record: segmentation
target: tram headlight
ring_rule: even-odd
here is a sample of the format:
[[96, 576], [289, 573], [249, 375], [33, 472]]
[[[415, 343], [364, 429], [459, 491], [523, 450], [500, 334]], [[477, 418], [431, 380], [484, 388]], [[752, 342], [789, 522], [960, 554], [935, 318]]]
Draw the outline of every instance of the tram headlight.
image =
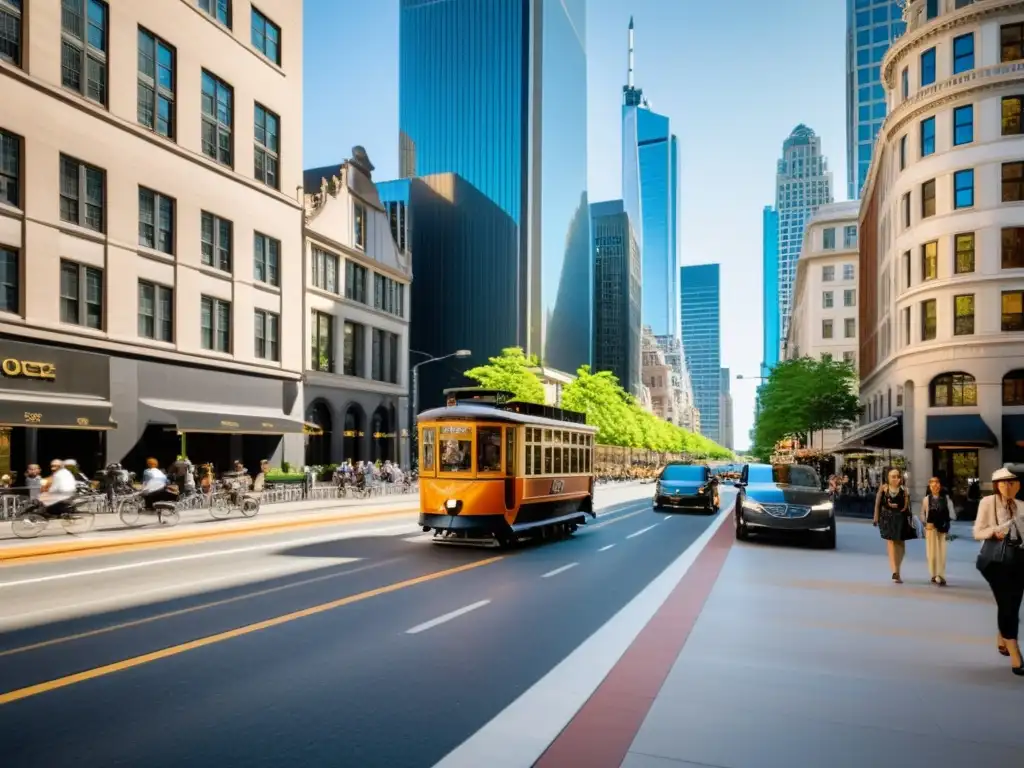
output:
[[446, 513], [450, 515], [457, 515], [461, 510], [463, 501], [455, 499], [449, 499], [445, 501], [443, 508]]

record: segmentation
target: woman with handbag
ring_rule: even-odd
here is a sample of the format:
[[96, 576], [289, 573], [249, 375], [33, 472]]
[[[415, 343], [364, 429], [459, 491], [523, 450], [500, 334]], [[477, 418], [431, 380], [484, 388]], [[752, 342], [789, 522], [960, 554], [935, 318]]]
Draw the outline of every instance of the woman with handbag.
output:
[[931, 582], [943, 587], [947, 584], [945, 577], [947, 549], [947, 538], [951, 525], [951, 520], [956, 520], [956, 513], [951, 498], [938, 477], [933, 475], [928, 484], [929, 492], [922, 500], [920, 518], [924, 526], [927, 558]]
[[998, 630], [997, 647], [1001, 655], [1010, 656], [1013, 674], [1024, 677], [1024, 662], [1018, 641], [1019, 614], [1024, 592], [1024, 510], [1014, 499], [1021, 486], [1018, 477], [1003, 467], [992, 474], [994, 494], [983, 498], [980, 503], [974, 527], [974, 539], [984, 542], [977, 559], [977, 567], [990, 586], [996, 602]]
[[905, 556], [905, 541], [918, 537], [910, 510], [910, 500], [909, 493], [902, 483], [902, 476], [898, 468], [891, 468], [888, 473], [888, 482], [882, 485], [876, 497], [873, 524], [879, 529], [882, 539], [886, 540], [893, 581], [897, 583], [903, 583], [900, 574], [901, 565]]

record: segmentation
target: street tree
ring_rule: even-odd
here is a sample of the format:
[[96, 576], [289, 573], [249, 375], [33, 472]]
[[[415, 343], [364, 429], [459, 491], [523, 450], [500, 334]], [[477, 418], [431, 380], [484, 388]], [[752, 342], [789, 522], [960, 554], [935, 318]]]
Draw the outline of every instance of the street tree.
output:
[[500, 355], [488, 358], [490, 363], [467, 370], [464, 375], [478, 383], [482, 388], [510, 391], [518, 401], [541, 404], [545, 403], [545, 394], [543, 385], [535, 370], [540, 364], [535, 356], [527, 356], [520, 347], [510, 347], [502, 350]]
[[618, 380], [610, 371], [592, 372], [589, 365], [583, 365], [577, 372], [577, 378], [564, 388], [562, 394], [562, 407], [585, 414], [587, 418], [587, 423], [598, 428], [597, 442], [607, 445], [638, 447], [643, 444], [644, 433]]

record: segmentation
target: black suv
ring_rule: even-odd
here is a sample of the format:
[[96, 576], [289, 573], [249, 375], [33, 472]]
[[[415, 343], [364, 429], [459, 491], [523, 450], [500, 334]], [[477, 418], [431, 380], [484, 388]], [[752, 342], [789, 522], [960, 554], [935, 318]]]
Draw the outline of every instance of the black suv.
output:
[[670, 463], [663, 468], [656, 482], [653, 504], [655, 510], [666, 508], [697, 510], [712, 514], [718, 511], [715, 493], [717, 482], [712, 476], [709, 466], [678, 463]]
[[782, 532], [813, 532], [821, 535], [823, 545], [830, 550], [836, 548], [836, 521], [832, 500], [828, 492], [822, 489], [820, 478], [812, 467], [795, 464], [748, 464], [743, 467], [739, 480], [735, 482], [738, 493], [735, 507], [736, 539], [747, 540], [750, 534], [772, 530]]

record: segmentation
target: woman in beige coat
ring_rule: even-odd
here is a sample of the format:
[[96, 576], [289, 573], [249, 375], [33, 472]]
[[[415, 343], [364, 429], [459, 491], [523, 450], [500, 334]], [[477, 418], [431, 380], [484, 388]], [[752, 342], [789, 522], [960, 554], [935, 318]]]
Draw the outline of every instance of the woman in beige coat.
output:
[[[1013, 674], [1024, 677], [1024, 663], [1018, 641], [1019, 614], [1024, 592], [1024, 551], [1017, 551], [1008, 563], [990, 563], [981, 569], [981, 573], [989, 584], [997, 605], [997, 621], [998, 627], [997, 646], [1001, 655], [1010, 656]], [[992, 474], [994, 494], [981, 499], [974, 527], [974, 538], [980, 541], [1007, 540], [1011, 546], [1024, 547], [1024, 506], [1014, 499], [1021, 486], [1017, 477], [1004, 467]]]
[[928, 483], [929, 491], [921, 501], [920, 518], [924, 527], [927, 559], [931, 582], [943, 587], [947, 584], [945, 577], [947, 550], [947, 538], [951, 525], [951, 521], [956, 519], [956, 512], [950, 496], [943, 487], [941, 481], [937, 476], [933, 476]]

